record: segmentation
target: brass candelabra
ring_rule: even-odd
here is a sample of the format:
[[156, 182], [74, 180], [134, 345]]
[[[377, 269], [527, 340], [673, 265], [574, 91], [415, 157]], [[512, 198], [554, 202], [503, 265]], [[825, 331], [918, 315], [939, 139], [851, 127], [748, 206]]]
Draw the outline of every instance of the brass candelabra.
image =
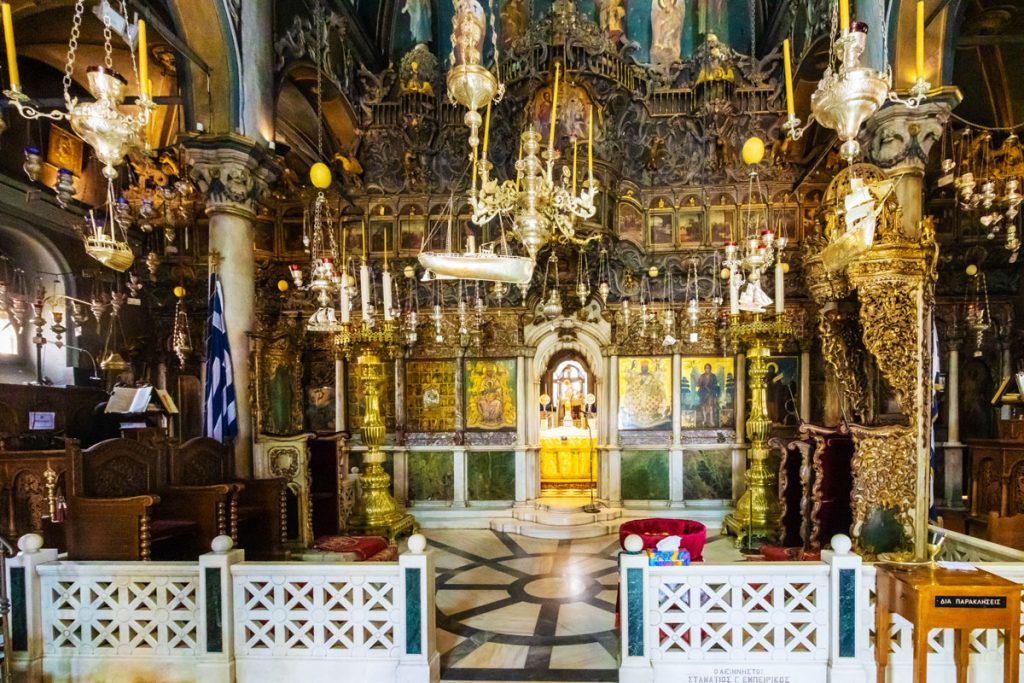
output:
[[391, 479], [383, 467], [387, 457], [382, 448], [386, 431], [380, 408], [381, 389], [384, 379], [383, 357], [392, 357], [399, 351], [399, 330], [394, 321], [386, 320], [373, 325], [363, 320], [358, 322], [343, 323], [335, 338], [336, 350], [348, 358], [355, 356], [358, 374], [364, 391], [365, 411], [360, 433], [367, 450], [363, 460], [364, 468], [360, 476], [362, 499], [347, 519], [348, 532], [387, 536], [392, 543], [404, 532], [415, 533], [418, 529], [418, 522], [400, 506], [389, 491]]
[[735, 314], [730, 316], [727, 331], [728, 338], [738, 350], [745, 349], [750, 362], [748, 377], [751, 398], [749, 415], [745, 424], [745, 434], [750, 443], [749, 464], [745, 477], [746, 489], [738, 501], [734, 512], [725, 517], [723, 524], [728, 533], [736, 534], [736, 547], [743, 547], [745, 540], [748, 544], [754, 539], [775, 540], [782, 520], [778, 491], [778, 473], [770, 466], [768, 442], [771, 435], [772, 422], [767, 409], [767, 381], [768, 361], [772, 347], [780, 349], [785, 339], [794, 332], [783, 314], [767, 317], [757, 312], [748, 318]]

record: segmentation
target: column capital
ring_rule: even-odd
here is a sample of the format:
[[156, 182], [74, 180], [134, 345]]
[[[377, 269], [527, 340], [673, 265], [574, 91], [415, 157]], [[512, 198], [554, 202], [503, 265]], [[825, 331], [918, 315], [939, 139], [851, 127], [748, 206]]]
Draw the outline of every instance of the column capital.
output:
[[945, 124], [953, 108], [963, 99], [958, 89], [954, 87], [942, 87], [932, 91], [919, 106], [912, 108], [900, 103], [894, 103], [884, 107], [868, 119], [861, 137], [866, 160], [893, 174], [909, 173], [922, 174], [932, 144], [941, 138]]
[[266, 194], [270, 185], [280, 174], [281, 170], [278, 158], [264, 146], [249, 138], [233, 133], [219, 135], [205, 135], [193, 136], [184, 142], [187, 161], [190, 166], [191, 176], [205, 199], [207, 214], [222, 212], [236, 214], [253, 220], [256, 215], [257, 204]]

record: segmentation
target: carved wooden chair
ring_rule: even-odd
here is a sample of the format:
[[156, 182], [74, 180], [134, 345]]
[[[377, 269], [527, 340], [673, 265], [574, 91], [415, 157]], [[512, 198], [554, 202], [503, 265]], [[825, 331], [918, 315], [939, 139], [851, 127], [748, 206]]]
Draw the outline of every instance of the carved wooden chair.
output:
[[1024, 514], [1019, 514], [1008, 516], [1000, 516], [996, 511], [988, 511], [988, 541], [1020, 550], [1024, 550]]
[[810, 491], [811, 456], [814, 448], [814, 442], [810, 439], [789, 441], [778, 438], [771, 438], [768, 446], [778, 449], [782, 454], [779, 473], [780, 514], [782, 526], [780, 544], [784, 547], [807, 547], [809, 533]]
[[851, 501], [853, 485], [852, 463], [855, 447], [852, 436], [845, 425], [835, 428], [825, 428], [812, 425], [804, 425], [800, 427], [801, 434], [809, 434], [814, 441], [812, 457], [810, 525], [809, 545], [821, 547], [827, 545], [835, 533], [849, 534], [853, 520]]
[[219, 484], [229, 486], [231, 490], [227, 515], [227, 529], [233, 540], [246, 550], [250, 557], [276, 557], [282, 555], [282, 544], [285, 540], [287, 508], [287, 480], [280, 478], [239, 480], [234, 477], [232, 449], [213, 439], [198, 436], [171, 450], [170, 476], [172, 485], [201, 486]]
[[107, 560], [191, 559], [208, 548], [214, 537], [227, 531], [227, 511], [231, 489], [230, 485], [167, 487], [166, 450], [150, 448], [136, 441], [125, 439], [109, 439], [82, 451], [77, 440], [69, 440], [67, 448], [71, 469], [71, 493], [68, 499], [67, 535], [69, 559]]

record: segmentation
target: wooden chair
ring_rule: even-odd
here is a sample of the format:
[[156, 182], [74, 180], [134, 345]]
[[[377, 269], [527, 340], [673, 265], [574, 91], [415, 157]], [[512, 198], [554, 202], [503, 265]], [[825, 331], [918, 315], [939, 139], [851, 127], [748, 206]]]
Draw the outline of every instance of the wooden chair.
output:
[[829, 545], [832, 536], [838, 533], [849, 534], [853, 521], [851, 498], [853, 486], [852, 463], [855, 447], [852, 437], [845, 425], [833, 430], [804, 424], [800, 433], [810, 432], [815, 444], [812, 456], [812, 477], [809, 545], [814, 548]]
[[201, 486], [223, 484], [231, 487], [228, 512], [228, 532], [234, 541], [247, 550], [248, 556], [272, 558], [282, 555], [282, 545], [285, 541], [287, 508], [287, 481], [283, 478], [238, 480], [234, 478], [232, 449], [213, 439], [198, 436], [171, 450], [170, 476], [172, 485]]
[[227, 511], [231, 489], [230, 485], [168, 487], [166, 483], [166, 450], [150, 448], [136, 441], [110, 438], [82, 451], [77, 440], [69, 440], [67, 448], [71, 471], [71, 492], [68, 503], [67, 538], [69, 559], [90, 560], [191, 559], [208, 548], [212, 538], [227, 531]]
[[1018, 514], [1010, 516], [1000, 516], [996, 511], [988, 511], [988, 541], [1020, 550], [1024, 550], [1024, 514]]
[[780, 451], [782, 455], [780, 464], [779, 479], [781, 535], [780, 544], [784, 547], [807, 547], [810, 522], [810, 497], [811, 455], [814, 449], [814, 443], [811, 439], [788, 441], [778, 438], [771, 438], [768, 445]]

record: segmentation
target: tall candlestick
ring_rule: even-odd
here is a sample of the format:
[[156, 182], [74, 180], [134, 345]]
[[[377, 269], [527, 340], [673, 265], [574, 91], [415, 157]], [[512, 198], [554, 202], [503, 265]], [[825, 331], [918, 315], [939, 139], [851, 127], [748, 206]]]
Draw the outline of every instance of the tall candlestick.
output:
[[491, 109], [492, 105], [491, 101], [488, 101], [486, 111], [483, 145], [481, 158], [485, 160], [487, 159], [487, 155], [489, 143], [489, 134], [491, 115]]
[[392, 320], [392, 315], [391, 311], [392, 307], [392, 282], [390, 272], [384, 270], [382, 277], [383, 297], [384, 315], [384, 319], [388, 321]]
[[362, 319], [367, 322], [370, 320], [370, 276], [369, 267], [365, 260], [364, 260], [360, 267], [360, 279]]
[[140, 95], [143, 100], [149, 99], [150, 91], [148, 87], [148, 45], [145, 20], [139, 18], [138, 23], [138, 48], [139, 70], [139, 81]]
[[924, 80], [924, 4], [923, 0], [918, 0], [916, 7], [916, 80]]
[[388, 231], [386, 225], [383, 230], [383, 268], [384, 272], [387, 272], [388, 268], [387, 258], [388, 254], [388, 248], [387, 237]]
[[572, 174], [572, 192], [575, 197], [577, 187], [577, 166], [578, 146], [578, 142], [574, 136], [573, 143], [573, 151]]
[[730, 291], [730, 315], [736, 315], [739, 313], [738, 302], [738, 295], [737, 272], [736, 267], [730, 267], [729, 287]]
[[556, 121], [558, 97], [560, 70], [560, 63], [555, 62], [555, 76], [552, 97], [552, 103], [550, 115], [549, 136], [549, 142], [548, 144], [549, 154], [553, 154], [556, 125]]
[[783, 264], [781, 259], [776, 262], [775, 269], [775, 311], [778, 316], [784, 313], [784, 282], [783, 278], [784, 274]]
[[593, 182], [593, 123], [593, 106], [592, 104], [588, 106], [588, 141], [587, 145], [588, 151], [588, 180], [592, 188]]
[[840, 20], [840, 25], [841, 33], [844, 37], [849, 31], [850, 16], [849, 13], [849, 0], [839, 0]]
[[350, 321], [350, 306], [348, 290], [348, 273], [346, 268], [343, 272], [342, 276], [341, 297], [341, 322], [347, 325]]
[[367, 221], [363, 220], [361, 225], [362, 231], [362, 258], [365, 264], [367, 256], [367, 243], [366, 226], [366, 222]]
[[5, 2], [2, 5], [2, 20], [5, 39], [7, 62], [10, 79], [10, 89], [15, 92], [20, 92], [20, 80], [16, 58], [16, 52], [11, 7], [9, 3]]
[[789, 39], [784, 39], [783, 46], [784, 66], [786, 95], [788, 116], [791, 118], [795, 117], [795, 107], [793, 95], [792, 67], [791, 60], [790, 43]]

